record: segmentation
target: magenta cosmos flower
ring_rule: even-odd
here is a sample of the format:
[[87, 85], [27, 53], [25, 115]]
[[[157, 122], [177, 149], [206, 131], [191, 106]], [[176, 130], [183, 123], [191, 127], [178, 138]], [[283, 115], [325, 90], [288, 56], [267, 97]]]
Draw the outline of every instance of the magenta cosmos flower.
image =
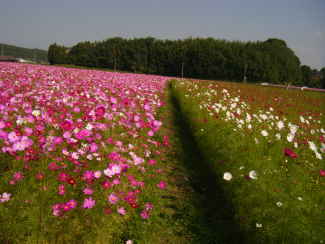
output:
[[288, 148], [285, 148], [284, 151], [285, 156], [288, 156], [292, 158], [297, 158], [298, 156], [294, 151]]
[[157, 187], [161, 189], [165, 189], [167, 185], [164, 181], [160, 181], [157, 185]]

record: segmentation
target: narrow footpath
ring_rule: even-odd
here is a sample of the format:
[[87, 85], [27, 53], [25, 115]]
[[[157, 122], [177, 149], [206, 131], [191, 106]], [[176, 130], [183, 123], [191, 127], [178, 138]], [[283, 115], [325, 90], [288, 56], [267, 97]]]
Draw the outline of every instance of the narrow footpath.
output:
[[170, 144], [168, 156], [166, 160], [166, 180], [168, 185], [168, 189], [162, 197], [164, 208], [158, 219], [151, 222], [150, 230], [146, 232], [146, 227], [141, 223], [132, 227], [132, 233], [139, 233], [136, 238], [138, 243], [181, 243], [206, 244], [221, 243], [245, 243], [244, 236], [240, 233], [238, 225], [234, 220], [233, 215], [233, 208], [225, 199], [222, 189], [218, 186], [217, 177], [209, 166], [200, 152], [187, 122], [186, 117], [182, 112], [177, 99], [174, 95], [171, 87], [168, 87], [168, 104], [161, 115], [166, 131], [162, 134], [168, 134], [170, 139]]

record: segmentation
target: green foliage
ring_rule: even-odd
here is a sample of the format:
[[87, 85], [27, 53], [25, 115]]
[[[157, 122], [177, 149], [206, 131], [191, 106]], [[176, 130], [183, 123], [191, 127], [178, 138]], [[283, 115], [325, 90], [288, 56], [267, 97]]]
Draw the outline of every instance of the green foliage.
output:
[[325, 88], [325, 67], [324, 67], [320, 70], [321, 78], [321, 86], [324, 90]]
[[4, 44], [0, 43], [0, 49], [2, 53], [0, 53], [0, 55], [7, 56], [12, 56], [18, 58], [22, 58], [28, 60], [30, 60], [36, 62], [43, 62], [47, 63], [48, 62], [47, 55], [47, 51], [38, 49], [32, 49], [19, 47], [11, 45]]
[[48, 55], [48, 60], [50, 64], [68, 64], [70, 63], [69, 60], [67, 53], [68, 53], [68, 49], [63, 46], [58, 45], [55, 43], [49, 46]]
[[114, 69], [143, 73], [148, 73], [172, 76], [183, 76], [204, 79], [219, 79], [237, 81], [247, 80], [251, 82], [268, 82], [285, 84], [289, 83], [298, 85], [301, 84], [301, 77], [300, 62], [298, 58], [290, 48], [286, 45], [285, 41], [278, 39], [269, 39], [264, 42], [251, 42], [229, 41], [211, 38], [189, 38], [182, 40], [160, 40], [150, 37], [142, 38], [126, 39], [115, 37], [98, 42], [81, 42], [71, 48], [70, 52], [67, 52], [64, 47], [54, 44], [49, 47], [49, 59], [51, 64], [71, 64], [84, 66]]

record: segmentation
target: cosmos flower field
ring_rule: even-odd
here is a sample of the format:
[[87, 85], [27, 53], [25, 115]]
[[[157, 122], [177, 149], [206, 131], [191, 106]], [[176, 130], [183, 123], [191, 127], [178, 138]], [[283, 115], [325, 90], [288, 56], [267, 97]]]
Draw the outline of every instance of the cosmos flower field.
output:
[[165, 172], [170, 169], [170, 163], [167, 156], [168, 152], [180, 150], [169, 141], [174, 135], [166, 131], [167, 117], [171, 116], [168, 95], [173, 96], [180, 108], [179, 116], [183, 116], [188, 124], [196, 144], [224, 192], [227, 200], [234, 208], [236, 221], [250, 243], [308, 243], [325, 243], [325, 98], [322, 94], [293, 91], [222, 82], [172, 80], [167, 77], [22, 64], [0, 63], [0, 243], [74, 243], [77, 239], [83, 243], [139, 243], [132, 233], [124, 234], [126, 225], [137, 225], [141, 229], [148, 223], [160, 221], [164, 198], [175, 182], [166, 178]]
[[223, 188], [227, 198], [235, 209], [235, 218], [244, 232], [249, 233], [247, 243], [323, 243], [325, 236], [324, 226], [325, 218], [325, 97], [320, 94], [260, 87], [233, 83], [201, 81], [173, 81], [172, 88], [199, 147], [213, 171], [219, 176], [218, 180]]

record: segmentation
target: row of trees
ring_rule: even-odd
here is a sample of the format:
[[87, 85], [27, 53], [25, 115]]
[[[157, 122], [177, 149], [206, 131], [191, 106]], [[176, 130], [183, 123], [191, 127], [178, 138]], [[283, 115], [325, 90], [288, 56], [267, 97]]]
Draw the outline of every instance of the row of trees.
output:
[[33, 49], [20, 47], [12, 45], [4, 44], [0, 43], [0, 56], [10, 56], [18, 58], [22, 58], [27, 60], [31, 60], [35, 62], [46, 63], [47, 63], [48, 59], [48, 55], [47, 51], [38, 49]]
[[211, 38], [190, 38], [182, 40], [159, 40], [151, 37], [143, 38], [125, 39], [116, 37], [98, 42], [81, 42], [70, 48], [54, 44], [50, 45], [48, 52], [48, 59], [51, 64], [72, 64], [82, 66], [106, 68], [118, 70], [173, 76], [180, 76], [204, 79], [217, 79], [237, 81], [264, 82], [287, 84], [305, 85], [299, 59], [283, 40], [277, 39], [269, 39], [263, 42], [259, 41], [255, 42], [228, 41]]

